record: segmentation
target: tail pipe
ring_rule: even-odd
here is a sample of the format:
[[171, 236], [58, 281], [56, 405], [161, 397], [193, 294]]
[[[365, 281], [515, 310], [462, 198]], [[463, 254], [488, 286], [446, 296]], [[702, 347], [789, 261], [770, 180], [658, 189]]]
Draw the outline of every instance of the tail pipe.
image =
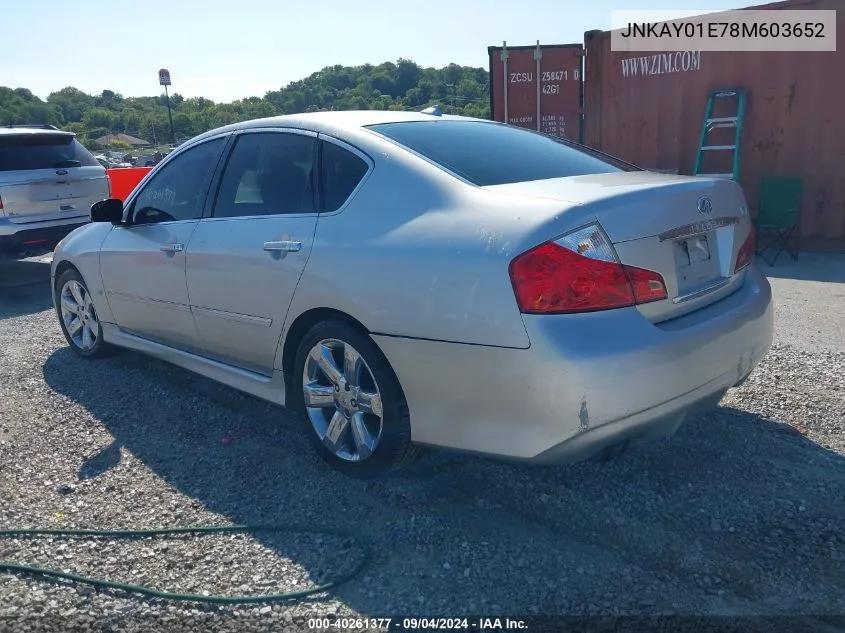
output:
[[627, 439], [620, 442], [615, 443], [606, 447], [591, 457], [591, 461], [602, 463], [605, 463], [617, 459], [626, 453], [630, 447], [630, 440]]

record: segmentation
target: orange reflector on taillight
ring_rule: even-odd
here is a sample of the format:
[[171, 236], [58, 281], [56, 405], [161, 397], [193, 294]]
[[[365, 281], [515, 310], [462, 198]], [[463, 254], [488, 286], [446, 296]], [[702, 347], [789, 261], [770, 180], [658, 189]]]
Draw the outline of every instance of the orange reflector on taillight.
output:
[[748, 236], [738, 252], [735, 266], [734, 273], [737, 273], [750, 264], [754, 257], [756, 244], [755, 241], [755, 236], [753, 227], [750, 227]]

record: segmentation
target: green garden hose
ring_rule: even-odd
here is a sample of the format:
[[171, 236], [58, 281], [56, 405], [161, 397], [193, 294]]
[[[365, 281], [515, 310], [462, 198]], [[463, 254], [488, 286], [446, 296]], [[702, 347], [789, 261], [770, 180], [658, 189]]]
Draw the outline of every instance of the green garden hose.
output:
[[226, 596], [173, 593], [144, 586], [96, 578], [53, 569], [0, 560], [0, 571], [19, 573], [42, 577], [63, 579], [101, 589], [119, 590], [165, 600], [185, 602], [198, 602], [222, 605], [231, 605], [279, 602], [299, 599], [337, 587], [360, 574], [370, 561], [370, 550], [360, 537], [348, 531], [330, 528], [287, 525], [239, 525], [219, 526], [210, 525], [155, 529], [119, 530], [63, 529], [30, 529], [0, 530], [0, 538], [21, 537], [70, 537], [75, 538], [90, 537], [135, 539], [147, 537], [193, 534], [204, 535], [215, 534], [302, 533], [324, 534], [354, 539], [362, 551], [360, 560], [352, 570], [330, 581], [305, 589], [278, 594], [246, 596]]

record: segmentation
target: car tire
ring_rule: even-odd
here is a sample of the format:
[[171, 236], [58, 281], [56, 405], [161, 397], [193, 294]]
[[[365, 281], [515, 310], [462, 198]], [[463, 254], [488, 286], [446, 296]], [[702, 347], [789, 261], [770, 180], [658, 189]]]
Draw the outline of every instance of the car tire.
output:
[[320, 322], [307, 332], [299, 344], [294, 365], [289, 400], [293, 411], [303, 418], [309, 439], [320, 456], [335, 469], [349, 476], [361, 479], [371, 479], [408, 465], [417, 459], [422, 451], [412, 443], [409, 410], [398, 379], [378, 346], [366, 333], [351, 324], [340, 321]]
[[83, 358], [90, 359], [100, 358], [111, 354], [115, 349], [104, 341], [102, 331], [87, 285], [81, 275], [76, 269], [70, 268], [59, 275], [54, 289], [56, 310], [61, 330], [72, 351]]

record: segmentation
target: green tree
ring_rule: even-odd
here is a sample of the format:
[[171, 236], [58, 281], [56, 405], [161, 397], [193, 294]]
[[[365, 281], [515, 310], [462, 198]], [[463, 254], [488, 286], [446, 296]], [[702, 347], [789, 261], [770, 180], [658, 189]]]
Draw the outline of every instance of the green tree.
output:
[[394, 75], [394, 79], [398, 90], [401, 95], [405, 95], [410, 90], [417, 86], [423, 75], [423, 69], [418, 65], [410, 60], [400, 59], [397, 63]]
[[120, 121], [120, 116], [116, 112], [100, 107], [93, 107], [85, 111], [82, 122], [86, 129], [103, 128], [115, 131]]
[[95, 105], [98, 107], [114, 110], [122, 109], [124, 100], [122, 96], [110, 90], [103, 90], [101, 94], [94, 99]]
[[[226, 124], [244, 120], [307, 111], [358, 109], [418, 110], [437, 102], [447, 107], [450, 112], [484, 118], [489, 117], [489, 82], [486, 69], [451, 64], [444, 68], [422, 68], [411, 60], [401, 59], [395, 62], [354, 66], [330, 66], [260, 97], [254, 96], [228, 103], [218, 103], [203, 97], [185, 98], [177, 93], [169, 96], [176, 138], [186, 138]], [[44, 101], [25, 88], [0, 87], [0, 125], [12, 123], [49, 123], [73, 131], [83, 142], [116, 132], [123, 132], [146, 140], [164, 142], [169, 139], [170, 130], [164, 94], [125, 98], [113, 90], [104, 90], [98, 95], [89, 95], [70, 85], [50, 94]]]
[[47, 103], [56, 106], [62, 114], [63, 118], [66, 123], [76, 123], [81, 122], [85, 111], [94, 105], [94, 98], [73, 87], [67, 87], [52, 93], [47, 98]]
[[132, 107], [132, 108], [127, 107], [122, 110], [120, 114], [120, 119], [118, 124], [119, 130], [129, 135], [138, 136], [142, 135], [142, 130], [144, 115], [144, 111], [141, 109]]

